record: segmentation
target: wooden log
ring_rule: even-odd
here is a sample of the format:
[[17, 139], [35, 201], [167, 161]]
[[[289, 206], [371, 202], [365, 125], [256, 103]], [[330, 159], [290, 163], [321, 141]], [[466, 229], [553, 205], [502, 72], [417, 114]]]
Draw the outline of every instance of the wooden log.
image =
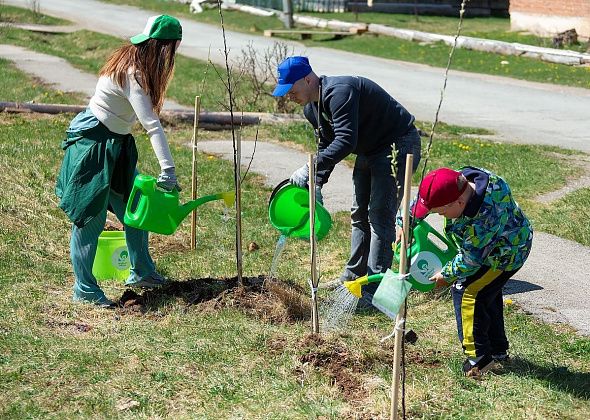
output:
[[269, 10], [247, 5], [236, 4], [224, 2], [223, 7], [230, 10], [237, 10], [242, 12], [265, 17], [269, 17], [277, 15], [279, 12], [273, 10]]
[[[461, 36], [457, 40], [457, 47], [467, 49], [506, 55], [511, 55], [522, 56], [554, 63], [570, 65], [579, 65], [590, 61], [590, 55], [569, 50], [560, 50], [516, 43]], [[368, 24], [369, 33], [377, 33], [381, 35], [390, 36], [411, 41], [428, 42], [442, 42], [448, 45], [453, 45], [455, 37], [446, 35], [435, 34], [412, 30], [395, 28], [384, 25], [376, 24]]]
[[[25, 103], [9, 102], [0, 102], [0, 112], [7, 109], [18, 110], [23, 110], [20, 112], [34, 112], [51, 114], [68, 113], [77, 113], [86, 109], [86, 106], [78, 105], [52, 104]], [[205, 112], [199, 113], [199, 123], [222, 126], [226, 126], [231, 124], [231, 116], [229, 112]], [[194, 118], [194, 111], [176, 110], [168, 110], [161, 113], [161, 118], [182, 121], [193, 122]], [[246, 113], [243, 115], [234, 115], [234, 124], [239, 125], [258, 125], [261, 119], [260, 113], [254, 113], [250, 114]], [[274, 120], [278, 122], [282, 122], [281, 118], [275, 115]]]
[[325, 31], [303, 30], [265, 30], [263, 34], [267, 37], [272, 37], [278, 35], [295, 35], [299, 36], [303, 40], [310, 39], [314, 36], [330, 36], [336, 39], [340, 39], [346, 36], [351, 36], [356, 34], [349, 31], [343, 32], [345, 31]]
[[365, 23], [361, 23], [347, 22], [336, 20], [329, 20], [315, 17], [298, 15], [294, 15], [293, 18], [296, 23], [307, 26], [321, 28], [327, 28], [339, 31], [351, 31], [353, 30], [364, 31], [368, 30], [368, 25]]

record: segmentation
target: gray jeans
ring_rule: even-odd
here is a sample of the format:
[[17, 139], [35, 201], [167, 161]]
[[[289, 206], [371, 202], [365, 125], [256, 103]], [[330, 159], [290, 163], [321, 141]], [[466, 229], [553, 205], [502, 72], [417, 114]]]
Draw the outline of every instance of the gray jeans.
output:
[[391, 152], [372, 156], [357, 156], [353, 172], [354, 194], [354, 199], [351, 211], [351, 223], [352, 227], [351, 242], [351, 254], [340, 280], [352, 280], [362, 276], [384, 272], [391, 267], [393, 257], [392, 244], [395, 238], [395, 219], [399, 201], [403, 194], [406, 154], [414, 154], [413, 171], [415, 171], [419, 163], [421, 154], [421, 143], [418, 131], [414, 128], [401, 138], [396, 139], [395, 146], [397, 151], [396, 166], [396, 173], [393, 177]]

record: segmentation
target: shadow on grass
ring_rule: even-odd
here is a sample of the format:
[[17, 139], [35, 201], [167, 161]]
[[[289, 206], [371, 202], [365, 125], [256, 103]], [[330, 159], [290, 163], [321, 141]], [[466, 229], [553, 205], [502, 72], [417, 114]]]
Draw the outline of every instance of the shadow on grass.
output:
[[590, 400], [590, 372], [577, 371], [573, 371], [566, 366], [542, 366], [528, 360], [519, 358], [513, 358], [510, 362], [505, 365], [505, 373], [509, 372], [523, 377], [534, 378], [546, 383], [552, 387], [568, 393], [576, 397]]

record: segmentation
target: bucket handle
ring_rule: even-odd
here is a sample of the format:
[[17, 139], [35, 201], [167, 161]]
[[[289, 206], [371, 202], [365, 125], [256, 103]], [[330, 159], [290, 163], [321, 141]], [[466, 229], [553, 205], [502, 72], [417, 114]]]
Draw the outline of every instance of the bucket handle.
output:
[[275, 196], [278, 192], [281, 189], [286, 185], [290, 183], [290, 179], [286, 179], [282, 181], [275, 187], [270, 196], [269, 202], [269, 206]]

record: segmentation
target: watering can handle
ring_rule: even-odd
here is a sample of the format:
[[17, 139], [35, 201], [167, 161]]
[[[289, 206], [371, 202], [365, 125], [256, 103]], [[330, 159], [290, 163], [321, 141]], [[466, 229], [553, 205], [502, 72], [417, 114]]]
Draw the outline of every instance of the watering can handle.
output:
[[[133, 204], [135, 200], [135, 198], [139, 189], [134, 187], [131, 192], [130, 196], [127, 202], [125, 214], [126, 216], [134, 221], [138, 219], [138, 215], [134, 212], [132, 210]], [[137, 207], [136, 206], [135, 211], [137, 211]]]

